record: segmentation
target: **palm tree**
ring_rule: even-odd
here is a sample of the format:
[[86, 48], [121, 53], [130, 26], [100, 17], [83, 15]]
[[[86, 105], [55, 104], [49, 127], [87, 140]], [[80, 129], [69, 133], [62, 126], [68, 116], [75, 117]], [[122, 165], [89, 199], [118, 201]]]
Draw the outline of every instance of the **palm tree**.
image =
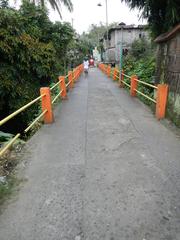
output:
[[159, 35], [163, 32], [167, 31], [172, 27], [179, 23], [180, 21], [180, 4], [179, 0], [121, 0], [122, 2], [126, 2], [132, 9], [137, 8], [142, 11], [142, 17], [146, 18], [147, 19], [151, 29], [155, 36]]
[[[73, 9], [73, 5], [71, 1], [72, 0], [48, 0], [51, 6], [54, 10], [57, 10], [60, 16], [60, 18], [62, 18], [61, 11], [61, 6], [62, 4], [67, 7], [67, 9], [71, 12]], [[41, 7], [46, 7], [44, 6], [48, 3], [44, 0], [33, 0], [31, 1], [35, 4], [36, 2], [37, 4], [43, 6]]]

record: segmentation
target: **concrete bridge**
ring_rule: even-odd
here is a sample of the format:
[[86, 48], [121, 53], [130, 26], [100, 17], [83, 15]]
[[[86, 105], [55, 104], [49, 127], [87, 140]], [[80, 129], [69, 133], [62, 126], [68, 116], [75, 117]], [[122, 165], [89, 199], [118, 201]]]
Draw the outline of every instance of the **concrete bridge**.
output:
[[43, 126], [31, 139], [27, 144], [22, 163], [20, 164], [21, 174], [26, 181], [23, 182], [17, 195], [12, 197], [0, 216], [0, 240], [129, 240], [180, 240], [180, 142], [178, 136], [169, 129], [161, 122], [157, 120], [149, 109], [137, 99], [132, 99], [125, 90], [117, 87], [117, 83], [111, 81], [97, 69], [90, 69], [88, 77], [81, 76], [74, 89], [68, 93], [68, 100], [57, 106], [55, 112], [55, 120], [54, 124]]

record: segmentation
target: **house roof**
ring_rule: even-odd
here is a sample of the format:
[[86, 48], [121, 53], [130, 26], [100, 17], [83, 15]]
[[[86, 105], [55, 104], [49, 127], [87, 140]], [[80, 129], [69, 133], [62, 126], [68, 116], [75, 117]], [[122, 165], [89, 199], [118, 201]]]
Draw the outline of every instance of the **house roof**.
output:
[[133, 24], [129, 25], [125, 25], [121, 23], [118, 25], [118, 26], [110, 28], [109, 30], [109, 34], [110, 33], [116, 30], [122, 30], [120, 29], [126, 30], [141, 29], [146, 29], [144, 28], [148, 26], [146, 25], [135, 25]]
[[[127, 25], [123, 23], [121, 23], [117, 26], [113, 27], [108, 30], [108, 37], [110, 38], [111, 33], [117, 30], [122, 30], [120, 29], [127, 30], [136, 30], [134, 29], [142, 30], [146, 28], [148, 26], [146, 25], [134, 25], [136, 24]], [[105, 38], [105, 34], [106, 34], [105, 32], [104, 36]]]
[[154, 42], [158, 43], [165, 42], [171, 39], [179, 32], [180, 32], [180, 24], [177, 25], [171, 30], [158, 36], [154, 41]]
[[[120, 29], [127, 30], [140, 29], [144, 29], [148, 26], [146, 25], [134, 25], [136, 24], [126, 25], [125, 23], [121, 22], [120, 24], [116, 26], [109, 29], [108, 30], [108, 38], [110, 38], [111, 31], [112, 32], [116, 30], [122, 30]], [[107, 32], [105, 32], [103, 36], [100, 40], [101, 43], [105, 37], [106, 40]]]

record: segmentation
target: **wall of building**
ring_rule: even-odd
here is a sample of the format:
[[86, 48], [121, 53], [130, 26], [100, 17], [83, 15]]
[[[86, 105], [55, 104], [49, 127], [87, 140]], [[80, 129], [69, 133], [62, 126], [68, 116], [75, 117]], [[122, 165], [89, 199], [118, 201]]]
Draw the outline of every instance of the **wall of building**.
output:
[[121, 43], [121, 39], [123, 39], [123, 44], [127, 46], [130, 46], [133, 42], [133, 41], [141, 38], [144, 37], [148, 39], [148, 35], [147, 31], [146, 31], [142, 29], [123, 29], [123, 36], [122, 38], [122, 34], [121, 30], [116, 30], [115, 32], [116, 36], [113, 40], [115, 39], [115, 41], [113, 41], [114, 46], [116, 46], [120, 41]]
[[157, 47], [157, 52], [156, 73], [156, 83], [160, 83], [161, 82], [167, 83], [169, 86], [168, 106], [167, 110], [167, 114], [175, 124], [179, 126], [180, 128], [180, 33], [177, 33], [172, 39], [167, 41], [168, 42], [159, 43]]
[[[106, 58], [106, 60], [104, 61], [119, 62], [120, 54], [120, 43], [122, 38], [122, 34], [121, 29], [117, 29], [113, 31], [112, 31], [110, 35], [110, 39], [108, 43], [108, 49], [105, 54]], [[148, 32], [143, 29], [123, 29], [123, 48], [130, 48], [130, 47], [134, 40], [140, 39], [140, 38], [144, 37], [148, 40], [149, 40], [149, 36]], [[107, 47], [105, 39], [104, 42], [104, 49], [106, 49]], [[107, 60], [107, 56], [108, 54], [108, 58]]]

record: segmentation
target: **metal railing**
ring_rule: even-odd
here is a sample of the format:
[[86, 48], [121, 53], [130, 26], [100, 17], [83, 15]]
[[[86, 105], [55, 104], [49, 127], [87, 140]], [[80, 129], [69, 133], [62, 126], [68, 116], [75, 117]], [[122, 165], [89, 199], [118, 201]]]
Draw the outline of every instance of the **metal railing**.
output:
[[[57, 83], [56, 83], [51, 87], [42, 87], [40, 90], [40, 96], [34, 99], [30, 102], [23, 106], [0, 121], [0, 126], [1, 126], [20, 113], [24, 111], [31, 106], [39, 101], [41, 101], [41, 105], [42, 111], [39, 116], [35, 118], [32, 122], [24, 131], [24, 133], [26, 133], [39, 121], [43, 118], [45, 124], [46, 123], [52, 123], [54, 120], [52, 106], [59, 97], [59, 99], [63, 99], [65, 98], [67, 94], [66, 90], [68, 87], [72, 88], [74, 84], [74, 83], [80, 76], [83, 70], [83, 65], [81, 64], [76, 68], [72, 71], [69, 72], [68, 75], [64, 76], [60, 76]], [[0, 149], [0, 157], [4, 155], [4, 154], [13, 144], [21, 135], [21, 133], [17, 133], [6, 145], [1, 148]], [[51, 92], [57, 88], [58, 87], [59, 87], [59, 91], [57, 95], [51, 101]], [[66, 85], [65, 80], [68, 79], [68, 81]]]
[[14, 117], [25, 110], [32, 105], [38, 101], [42, 99], [43, 96], [46, 96], [44, 95], [40, 95], [40, 96], [36, 98], [30, 102], [14, 112], [6, 117], [0, 121], [0, 126], [1, 126]]
[[[135, 75], [130, 76], [126, 74], [125, 73], [123, 69], [120, 72], [118, 69], [114, 68], [113, 70], [113, 74], [112, 75], [111, 67], [101, 63], [98, 67], [109, 77], [113, 76], [113, 80], [117, 80], [118, 78], [119, 83], [119, 87], [124, 87], [124, 85], [130, 88], [130, 95], [134, 97], [135, 97], [137, 93], [150, 101], [156, 104], [156, 111], [155, 116], [156, 114], [157, 119], [161, 119], [165, 117], [166, 108], [168, 93], [168, 85], [166, 84], [158, 84], [157, 86], [143, 81], [138, 79], [139, 78]], [[156, 93], [153, 98], [144, 93], [139, 90], [138, 89], [138, 85], [141, 84], [145, 86], [153, 88]], [[126, 77], [126, 81], [125, 79]]]

